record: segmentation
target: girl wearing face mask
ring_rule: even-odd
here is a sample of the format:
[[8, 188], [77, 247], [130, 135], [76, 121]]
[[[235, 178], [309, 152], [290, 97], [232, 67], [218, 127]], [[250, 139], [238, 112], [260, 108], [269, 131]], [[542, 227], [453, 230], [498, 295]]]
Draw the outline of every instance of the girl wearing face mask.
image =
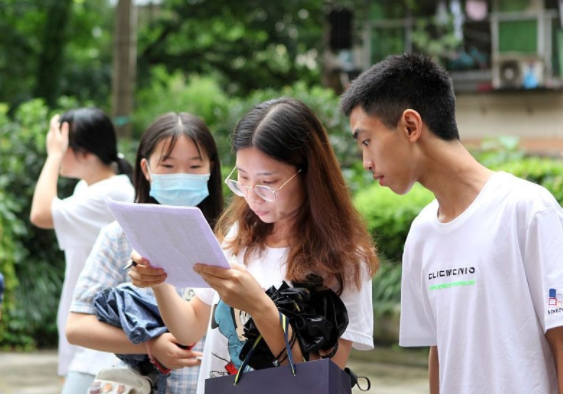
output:
[[[200, 208], [210, 225], [214, 226], [223, 208], [222, 186], [220, 170], [220, 163], [214, 138], [203, 122], [196, 117], [187, 113], [168, 113], [155, 120], [144, 133], [136, 155], [134, 182], [137, 203], [151, 203], [181, 206], [196, 206]], [[178, 341], [172, 334], [166, 333], [146, 343], [133, 345], [122, 330], [96, 320], [93, 299], [99, 291], [130, 280], [123, 268], [130, 259], [131, 247], [116, 221], [102, 229], [79, 280], [74, 295], [66, 333], [70, 343], [107, 352], [121, 354], [147, 354], [149, 347], [153, 357], [163, 366], [173, 371], [167, 381], [166, 394], [195, 393], [200, 361], [195, 358], [202, 355], [203, 340], [190, 351], [177, 346]], [[189, 300], [193, 294], [193, 290], [176, 288], [177, 295]]]

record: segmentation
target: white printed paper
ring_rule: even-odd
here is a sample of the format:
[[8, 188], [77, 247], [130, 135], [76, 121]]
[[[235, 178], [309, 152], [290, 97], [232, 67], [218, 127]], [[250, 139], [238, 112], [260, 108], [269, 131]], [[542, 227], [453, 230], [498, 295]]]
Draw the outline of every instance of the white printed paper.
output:
[[163, 268], [167, 274], [166, 283], [179, 287], [209, 288], [208, 284], [193, 269], [194, 264], [199, 263], [226, 268], [230, 268], [228, 261], [213, 232], [199, 208], [191, 207], [179, 207], [154, 204], [143, 204], [120, 202], [107, 198], [107, 204], [122, 228], [133, 249], [149, 261], [151, 266]]

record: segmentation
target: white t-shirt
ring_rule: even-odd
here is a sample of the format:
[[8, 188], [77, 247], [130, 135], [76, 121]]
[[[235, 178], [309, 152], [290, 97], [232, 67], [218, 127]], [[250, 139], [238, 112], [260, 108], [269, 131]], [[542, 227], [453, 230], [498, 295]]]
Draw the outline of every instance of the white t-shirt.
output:
[[557, 306], [557, 294], [563, 292], [563, 210], [547, 189], [502, 172], [493, 175], [471, 205], [456, 219], [448, 223], [440, 223], [437, 218], [438, 204], [435, 200], [427, 206], [413, 222], [406, 244], [403, 262], [400, 338], [400, 346], [438, 346], [440, 392], [462, 394], [488, 393], [558, 394], [557, 379], [552, 354], [544, 333], [549, 329], [563, 325], [563, 309]]
[[[243, 326], [250, 316], [245, 313], [230, 307], [221, 301], [217, 293], [212, 289], [198, 289], [195, 294], [203, 302], [212, 306], [211, 318], [207, 333], [203, 357], [198, 384], [198, 394], [203, 394], [205, 387], [205, 379], [235, 374], [242, 363], [238, 356], [246, 340], [243, 336]], [[351, 341], [356, 349], [363, 350], [369, 350], [373, 348], [373, 318], [371, 277], [364, 282], [360, 291], [348, 290], [340, 296], [347, 308], [349, 319], [349, 324], [342, 338]], [[263, 252], [259, 259], [249, 263], [246, 268], [261, 285], [265, 290], [274, 285], [277, 289], [282, 283], [286, 275], [287, 248], [271, 248], [267, 247]], [[244, 250], [239, 255], [229, 259], [239, 265], [243, 265]]]
[[[79, 347], [70, 345], [66, 338], [65, 329], [73, 293], [78, 277], [95, 242], [101, 228], [114, 220], [112, 213], [106, 205], [105, 201], [106, 195], [115, 200], [132, 202], [134, 198], [134, 189], [127, 175], [117, 175], [89, 186], [83, 181], [78, 182], [73, 195], [65, 199], [54, 199], [51, 206], [54, 228], [60, 249], [64, 251], [66, 260], [65, 277], [58, 310], [57, 321], [59, 336], [59, 362], [58, 371], [59, 375], [66, 375], [69, 370], [69, 365]], [[79, 352], [92, 352], [90, 362], [82, 367], [72, 371], [94, 374], [105, 365], [106, 360], [113, 360], [113, 355], [81, 348]]]

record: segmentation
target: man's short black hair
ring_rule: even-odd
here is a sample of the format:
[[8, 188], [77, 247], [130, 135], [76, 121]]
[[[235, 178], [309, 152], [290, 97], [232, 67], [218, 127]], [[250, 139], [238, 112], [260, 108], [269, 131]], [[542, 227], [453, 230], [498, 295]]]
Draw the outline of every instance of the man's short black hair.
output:
[[405, 109], [413, 109], [419, 113], [423, 121], [434, 134], [444, 140], [459, 140], [459, 134], [455, 118], [455, 97], [451, 80], [447, 72], [429, 58], [423, 55], [412, 53], [406, 53], [388, 57], [364, 72], [356, 79], [342, 96], [340, 106], [343, 112], [347, 117], [359, 105], [368, 115], [377, 117], [386, 127], [395, 128]]

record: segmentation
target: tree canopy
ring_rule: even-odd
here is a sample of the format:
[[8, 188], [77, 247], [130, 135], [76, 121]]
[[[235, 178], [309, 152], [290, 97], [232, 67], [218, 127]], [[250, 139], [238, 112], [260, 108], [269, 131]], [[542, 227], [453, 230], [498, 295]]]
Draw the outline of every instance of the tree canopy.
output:
[[[165, 67], [170, 73], [180, 71], [188, 75], [193, 74], [214, 75], [228, 93], [244, 96], [257, 88], [277, 88], [299, 81], [311, 84], [320, 82], [320, 61], [325, 43], [324, 33], [327, 13], [334, 7], [349, 6], [357, 2], [350, 0], [286, 0], [282, 1], [242, 0], [235, 2], [228, 0], [165, 0], [138, 7], [137, 84], [142, 87], [150, 83], [150, 70], [155, 66]], [[80, 101], [89, 100], [101, 106], [108, 106], [111, 89], [113, 23], [115, 16], [115, 0], [0, 0], [0, 33], [3, 38], [0, 42], [0, 102], [6, 102], [13, 106], [36, 97], [42, 97], [51, 105], [61, 95], [74, 96]]]

